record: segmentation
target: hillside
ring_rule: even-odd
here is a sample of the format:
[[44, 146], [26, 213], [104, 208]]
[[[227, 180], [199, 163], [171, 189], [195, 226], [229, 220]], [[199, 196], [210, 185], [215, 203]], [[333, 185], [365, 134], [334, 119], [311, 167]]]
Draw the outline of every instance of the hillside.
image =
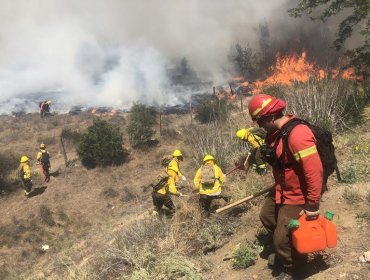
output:
[[[233, 269], [231, 261], [225, 259], [239, 242], [254, 242], [263, 232], [258, 216], [261, 198], [223, 214], [213, 215], [208, 219], [200, 215], [196, 194], [192, 193], [190, 185], [198, 165], [193, 159], [192, 148], [186, 140], [184, 127], [190, 123], [189, 115], [165, 115], [163, 122], [167, 132], [161, 137], [158, 145], [144, 150], [131, 149], [126, 135], [123, 140], [129, 155], [129, 161], [120, 166], [104, 168], [86, 169], [78, 162], [73, 144], [66, 143], [67, 157], [75, 163], [66, 168], [60, 142], [61, 129], [83, 132], [92, 122], [93, 116], [86, 113], [78, 115], [56, 115], [41, 120], [36, 113], [14, 118], [4, 116], [0, 118], [0, 154], [12, 164], [23, 155], [30, 157], [33, 180], [36, 195], [28, 199], [24, 198], [20, 182], [16, 182], [16, 170], [13, 169], [0, 200], [0, 279], [151, 279], [155, 274], [160, 279], [272, 279], [271, 272], [266, 266], [266, 260], [257, 257], [256, 264], [244, 269]], [[329, 184], [329, 190], [323, 197], [321, 209], [334, 211], [339, 238], [338, 247], [311, 257], [309, 264], [302, 268], [302, 276], [311, 279], [370, 279], [370, 263], [360, 263], [358, 258], [365, 252], [370, 250], [369, 220], [370, 204], [370, 187], [368, 165], [370, 135], [368, 127], [358, 129], [353, 133], [335, 137], [340, 167], [347, 183], [338, 183], [332, 175]], [[178, 209], [174, 218], [160, 221], [152, 218], [149, 213], [152, 208], [150, 192], [145, 186], [160, 169], [160, 157], [173, 151], [177, 147], [184, 152], [183, 172], [189, 179], [181, 185], [182, 192], [190, 196], [173, 199]], [[251, 172], [246, 176], [240, 170], [229, 176], [223, 191], [236, 200], [272, 183], [271, 172], [261, 177]], [[39, 145], [43, 140], [51, 154], [52, 176], [49, 183], [43, 183], [35, 160]], [[123, 114], [103, 118], [119, 126], [124, 135], [129, 115]], [[245, 117], [234, 111], [231, 127], [225, 127], [225, 131], [238, 128], [246, 122]], [[359, 165], [351, 165], [357, 156], [362, 160]], [[43, 251], [42, 245], [49, 245], [49, 250]], [[150, 247], [155, 243], [155, 251]]]

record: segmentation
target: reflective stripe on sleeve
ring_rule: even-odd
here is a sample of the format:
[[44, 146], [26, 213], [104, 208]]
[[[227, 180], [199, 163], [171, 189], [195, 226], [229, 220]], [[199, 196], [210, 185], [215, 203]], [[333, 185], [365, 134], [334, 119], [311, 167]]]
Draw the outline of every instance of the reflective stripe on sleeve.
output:
[[312, 146], [312, 147], [307, 148], [298, 152], [293, 155], [295, 160], [297, 161], [301, 159], [311, 155], [317, 153], [317, 149], [316, 146]]

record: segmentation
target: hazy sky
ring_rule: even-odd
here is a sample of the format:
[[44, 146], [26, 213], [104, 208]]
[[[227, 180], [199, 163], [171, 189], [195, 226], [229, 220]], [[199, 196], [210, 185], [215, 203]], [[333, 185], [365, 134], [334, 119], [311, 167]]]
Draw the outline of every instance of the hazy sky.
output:
[[[256, 37], [255, 27], [262, 22], [277, 16], [274, 12], [285, 1], [281, 0], [181, 0], [134, 0], [16, 0], [8, 1], [0, 0], [0, 92], [0, 112], [11, 111], [14, 104], [23, 104], [25, 100], [38, 101], [40, 97], [52, 98], [56, 104], [69, 106], [75, 104], [128, 106], [132, 101], [141, 100], [176, 103], [176, 97], [165, 88], [168, 83], [164, 70], [186, 55], [191, 66], [201, 73], [210, 73], [209, 79], [215, 82], [222, 82], [226, 78], [227, 56], [231, 46], [237, 42], [254, 44]], [[36, 109], [24, 107], [28, 112]]]

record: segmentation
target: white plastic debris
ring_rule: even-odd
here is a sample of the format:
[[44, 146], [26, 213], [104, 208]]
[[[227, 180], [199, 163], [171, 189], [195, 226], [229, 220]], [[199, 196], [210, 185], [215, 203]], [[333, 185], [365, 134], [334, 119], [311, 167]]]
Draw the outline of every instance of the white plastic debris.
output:
[[41, 249], [44, 251], [50, 250], [48, 249], [50, 248], [49, 245], [45, 245], [47, 244], [43, 245], [42, 244]]

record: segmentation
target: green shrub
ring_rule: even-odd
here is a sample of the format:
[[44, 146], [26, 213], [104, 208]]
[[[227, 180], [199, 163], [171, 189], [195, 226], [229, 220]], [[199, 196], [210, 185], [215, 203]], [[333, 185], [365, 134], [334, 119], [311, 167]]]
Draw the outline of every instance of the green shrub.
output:
[[123, 149], [123, 145], [122, 136], [119, 128], [111, 125], [107, 122], [98, 118], [93, 121], [93, 125], [89, 127], [87, 132], [82, 134], [77, 146], [77, 153], [83, 165], [87, 167], [92, 168], [99, 166], [118, 165], [123, 163], [127, 156]]
[[257, 257], [258, 250], [257, 246], [251, 243], [243, 243], [245, 242], [238, 244], [232, 253], [232, 259], [231, 257], [232, 266], [237, 269], [243, 269], [255, 264]]
[[225, 99], [210, 98], [212, 99], [207, 99], [200, 103], [195, 109], [196, 116], [195, 117], [199, 122], [204, 123], [208, 123], [216, 121], [221, 121], [221, 122], [225, 121], [229, 118], [231, 109], [232, 107], [230, 103]]
[[141, 147], [145, 146], [149, 144], [151, 139], [155, 134], [153, 127], [156, 123], [156, 118], [157, 114], [154, 108], [145, 106], [147, 105], [138, 103], [134, 103], [131, 109], [130, 123], [127, 128], [128, 133], [130, 138], [130, 142], [133, 147]]
[[4, 190], [5, 189], [9, 191], [11, 188], [11, 184], [12, 186], [11, 180], [9, 180], [9, 178], [13, 171], [16, 170], [20, 163], [19, 164], [20, 155], [18, 159], [13, 153], [3, 153], [1, 154], [0, 155], [0, 191]]

